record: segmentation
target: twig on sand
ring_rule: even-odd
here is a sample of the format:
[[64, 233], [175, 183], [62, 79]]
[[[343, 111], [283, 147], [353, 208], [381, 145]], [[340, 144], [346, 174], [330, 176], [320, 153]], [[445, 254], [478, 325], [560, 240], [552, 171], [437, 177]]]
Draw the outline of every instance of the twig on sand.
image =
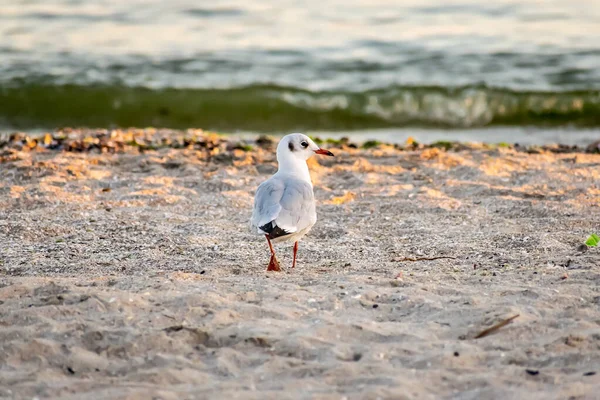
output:
[[482, 331], [474, 337], [476, 339], [484, 337], [498, 330], [508, 324], [513, 320], [520, 316], [520, 314], [518, 314], [503, 320], [496, 324]]
[[456, 259], [456, 257], [448, 256], [437, 256], [435, 257], [427, 257], [409, 258], [411, 257], [397, 258], [396, 258], [391, 261], [397, 262], [401, 262], [408, 261], [412, 262], [421, 261], [426, 261], [442, 259]]

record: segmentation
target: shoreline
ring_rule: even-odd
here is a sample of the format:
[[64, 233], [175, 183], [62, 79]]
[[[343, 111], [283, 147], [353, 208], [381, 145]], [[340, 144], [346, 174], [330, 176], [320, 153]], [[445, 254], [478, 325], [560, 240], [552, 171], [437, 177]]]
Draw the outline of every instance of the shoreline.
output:
[[[141, 128], [115, 129], [66, 128], [53, 131], [42, 130], [31, 133], [20, 131], [0, 133], [0, 149], [8, 148], [33, 150], [38, 149], [74, 151], [87, 151], [114, 152], [129, 151], [136, 147], [139, 151], [156, 150], [163, 148], [201, 148], [225, 145], [226, 150], [239, 149], [248, 151], [264, 142], [278, 141], [278, 135], [249, 133], [222, 133], [197, 129], [177, 130], [173, 129]], [[444, 135], [411, 129], [398, 139], [390, 140], [391, 131], [367, 131], [363, 133], [337, 132], [315, 132], [309, 134], [315, 141], [335, 146], [347, 146], [366, 149], [379, 146], [392, 146], [398, 150], [414, 150], [432, 148], [442, 148], [446, 150], [493, 148], [507, 148], [528, 152], [551, 151], [549, 152], [600, 153], [600, 140], [592, 140], [592, 130], [586, 144], [568, 144], [557, 142], [550, 142], [543, 144], [532, 143], [530, 139], [518, 142], [466, 141], [471, 135], [459, 134], [457, 140], [452, 139], [452, 131], [444, 131]], [[426, 137], [423, 142], [419, 137]]]

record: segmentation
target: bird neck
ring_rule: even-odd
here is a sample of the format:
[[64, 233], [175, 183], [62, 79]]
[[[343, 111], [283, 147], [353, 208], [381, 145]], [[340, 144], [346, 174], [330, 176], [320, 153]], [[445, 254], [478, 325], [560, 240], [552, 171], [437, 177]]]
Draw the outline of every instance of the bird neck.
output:
[[298, 158], [293, 157], [293, 158], [288, 157], [279, 159], [278, 156], [278, 161], [279, 165], [278, 172], [279, 174], [283, 174], [295, 177], [303, 180], [307, 182], [311, 183], [311, 179], [308, 167], [306, 161]]

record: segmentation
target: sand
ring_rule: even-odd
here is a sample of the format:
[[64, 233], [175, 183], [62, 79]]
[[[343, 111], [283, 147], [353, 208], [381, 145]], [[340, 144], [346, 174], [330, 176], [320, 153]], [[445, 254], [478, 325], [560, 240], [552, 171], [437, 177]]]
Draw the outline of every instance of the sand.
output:
[[[336, 157], [310, 160], [319, 217], [316, 227], [300, 244], [298, 267], [291, 271], [291, 245], [276, 246], [284, 272], [266, 273], [269, 254], [265, 239], [248, 231], [254, 188], [277, 169], [269, 143], [241, 149], [223, 142], [206, 151], [197, 147], [145, 149], [141, 154], [135, 144], [107, 152], [5, 146], [0, 152], [0, 398], [13, 399], [235, 399], [597, 399], [600, 382], [600, 249], [580, 246], [591, 233], [600, 231], [600, 155], [572, 149], [565, 152], [474, 145], [449, 148], [377, 146], [369, 150], [333, 145]], [[479, 339], [480, 332], [516, 314], [517, 319]]]

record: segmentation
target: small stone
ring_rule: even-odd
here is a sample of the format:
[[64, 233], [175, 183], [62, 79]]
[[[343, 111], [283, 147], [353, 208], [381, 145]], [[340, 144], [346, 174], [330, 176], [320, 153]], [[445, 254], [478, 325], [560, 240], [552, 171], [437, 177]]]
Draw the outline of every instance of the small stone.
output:
[[271, 137], [265, 135], [261, 135], [256, 141], [256, 143], [259, 147], [264, 148], [269, 148], [273, 145], [274, 141]]
[[538, 370], [526, 369], [527, 374], [534, 376], [539, 374], [539, 371]]
[[586, 149], [586, 152], [591, 153], [600, 153], [600, 141], [596, 141], [588, 145]]
[[573, 260], [569, 259], [565, 262], [564, 267], [569, 268], [571, 266], [572, 262], [572, 261]]

